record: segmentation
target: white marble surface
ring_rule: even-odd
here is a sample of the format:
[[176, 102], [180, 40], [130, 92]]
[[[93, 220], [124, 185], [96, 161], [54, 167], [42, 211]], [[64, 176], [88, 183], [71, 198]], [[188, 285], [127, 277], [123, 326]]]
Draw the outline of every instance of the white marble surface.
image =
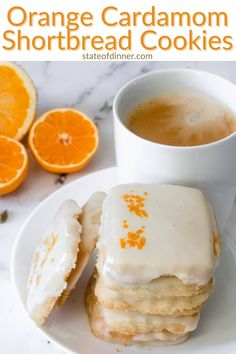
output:
[[[93, 161], [81, 172], [72, 174], [66, 177], [64, 183], [68, 183], [80, 176], [115, 164], [113, 142], [112, 119], [112, 101], [117, 91], [124, 83], [138, 75], [159, 68], [178, 67], [185, 67], [206, 70], [216, 73], [236, 83], [236, 63], [230, 62], [221, 63], [213, 62], [174, 62], [170, 63], [122, 62], [111, 63], [107, 62], [94, 63], [64, 62], [25, 62], [21, 64], [32, 77], [38, 92], [38, 114], [55, 107], [70, 106], [75, 107], [83, 111], [96, 122], [100, 130], [100, 148]], [[59, 354], [63, 352], [50, 343], [35, 330], [21, 309], [16, 299], [10, 279], [10, 261], [12, 247], [18, 231], [23, 222], [32, 209], [50, 193], [61, 187], [57, 175], [50, 174], [44, 171], [31, 159], [30, 172], [25, 183], [15, 192], [8, 196], [0, 198], [0, 212], [7, 209], [10, 217], [4, 224], [0, 224], [0, 354]]]

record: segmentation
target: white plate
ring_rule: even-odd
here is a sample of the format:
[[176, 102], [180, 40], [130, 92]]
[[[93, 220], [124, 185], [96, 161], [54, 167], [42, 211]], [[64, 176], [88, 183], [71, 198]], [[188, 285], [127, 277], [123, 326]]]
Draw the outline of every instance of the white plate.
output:
[[[62, 309], [55, 310], [40, 330], [50, 340], [65, 350], [75, 353], [86, 354], [115, 354], [119, 352], [123, 354], [131, 353], [146, 354], [152, 351], [163, 354], [194, 354], [200, 354], [204, 353], [213, 354], [236, 354], [236, 239], [235, 235], [236, 227], [233, 223], [236, 213], [236, 208], [227, 229], [223, 236], [223, 253], [220, 266], [217, 270], [215, 291], [204, 307], [198, 328], [186, 343], [170, 347], [148, 348], [131, 348], [106, 343], [94, 337], [91, 333], [83, 303], [84, 291], [94, 263], [90, 265], [81, 279], [78, 286]], [[80, 205], [84, 203], [92, 193], [99, 190], [108, 191], [113, 185], [117, 184], [117, 173], [116, 168], [110, 168], [81, 178], [63, 187], [44, 200], [32, 213], [26, 221], [20, 231], [14, 249], [12, 259], [12, 278], [20, 301], [24, 308], [26, 300], [26, 285], [30, 264], [35, 247], [41, 237], [42, 233], [52, 216], [63, 201], [69, 198], [76, 199]]]

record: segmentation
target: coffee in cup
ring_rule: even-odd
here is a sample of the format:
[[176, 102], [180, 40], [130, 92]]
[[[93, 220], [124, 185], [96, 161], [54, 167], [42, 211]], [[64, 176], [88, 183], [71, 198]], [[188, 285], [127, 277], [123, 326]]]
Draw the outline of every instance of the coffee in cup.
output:
[[236, 131], [236, 116], [225, 104], [214, 98], [203, 94], [182, 92], [183, 93], [171, 93], [149, 99], [135, 106], [128, 115], [126, 119], [126, 125], [128, 129], [137, 135], [145, 139], [161, 144], [176, 146], [193, 146], [207, 144], [220, 140], [230, 135]]

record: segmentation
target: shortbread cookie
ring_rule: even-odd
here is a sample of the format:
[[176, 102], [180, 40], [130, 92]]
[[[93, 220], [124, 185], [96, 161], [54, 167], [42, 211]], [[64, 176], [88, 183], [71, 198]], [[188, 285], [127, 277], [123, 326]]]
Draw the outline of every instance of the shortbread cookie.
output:
[[103, 202], [106, 195], [106, 193], [102, 192], [95, 192], [85, 204], [82, 209], [82, 212], [79, 217], [79, 221], [82, 227], [81, 237], [81, 241], [79, 246], [79, 250], [75, 268], [71, 272], [67, 280], [67, 288], [63, 292], [57, 302], [59, 306], [63, 305], [70, 293], [76, 285], [84, 270], [89, 261], [92, 254], [95, 248], [98, 237], [98, 228], [99, 230]]
[[210, 280], [218, 263], [220, 250], [218, 229], [211, 209], [203, 193], [198, 189], [172, 185], [159, 185], [129, 184], [117, 186], [111, 189], [104, 201], [100, 233], [101, 237], [99, 248], [104, 257], [102, 267], [103, 277], [111, 279], [119, 283], [125, 283], [129, 285], [147, 283], [162, 276], [175, 276], [185, 284], [204, 285]]
[[148, 333], [139, 333], [134, 335], [124, 334], [109, 328], [105, 323], [103, 318], [99, 310], [99, 307], [94, 303], [89, 314], [89, 318], [90, 324], [93, 334], [99, 338], [109, 342], [126, 345], [146, 345], [150, 346], [155, 345], [174, 345], [179, 344], [183, 342], [188, 338], [191, 333], [181, 334], [174, 334], [169, 332], [165, 330], [157, 332], [153, 331]]
[[98, 307], [99, 305], [101, 314], [107, 326], [113, 330], [127, 335], [139, 333], [162, 332], [160, 331], [166, 330], [171, 333], [176, 334], [185, 334], [191, 332], [195, 330], [197, 326], [199, 318], [199, 313], [189, 316], [177, 316], [179, 317], [165, 316], [148, 314], [144, 315], [138, 312], [132, 311], [118, 311], [106, 308], [98, 303], [97, 304]]
[[80, 240], [81, 228], [78, 218], [82, 211], [76, 202], [72, 200], [67, 200], [61, 206], [48, 228], [36, 249], [34, 254], [28, 282], [27, 293], [27, 309], [31, 318], [38, 324], [41, 325], [49, 314], [54, 306], [58, 298], [67, 286], [67, 279], [72, 269], [75, 268]]
[[[123, 295], [139, 297], [158, 297], [156, 298], [165, 297], [178, 296], [182, 297], [187, 296], [193, 296], [198, 295], [207, 291], [211, 289], [214, 285], [214, 278], [212, 277], [207, 283], [202, 285], [192, 284], [185, 284], [175, 276], [162, 276], [148, 283], [144, 284], [129, 284], [121, 283], [117, 282], [112, 279], [103, 277], [103, 273], [101, 267], [102, 262], [98, 259], [96, 266], [97, 271], [98, 269], [99, 276], [103, 283], [104, 287], [117, 292]], [[100, 254], [98, 254], [98, 258], [102, 259], [101, 258]]]
[[113, 290], [107, 288], [103, 286], [102, 282], [100, 277], [98, 277], [95, 287], [95, 294], [98, 299], [98, 302], [104, 306], [111, 309], [123, 311], [137, 311], [143, 314], [167, 315], [174, 316], [187, 316], [192, 315], [198, 312], [203, 304], [207, 299], [211, 293], [212, 289], [213, 288], [209, 289], [202, 293], [197, 295], [186, 297], [188, 296], [183, 296], [155, 297], [141, 297], [129, 296], [121, 294]]

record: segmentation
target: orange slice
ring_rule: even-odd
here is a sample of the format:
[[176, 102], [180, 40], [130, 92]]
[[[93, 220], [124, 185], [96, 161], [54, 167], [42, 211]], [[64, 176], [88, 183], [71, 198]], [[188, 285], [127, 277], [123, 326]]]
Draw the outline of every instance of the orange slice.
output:
[[9, 62], [0, 62], [0, 134], [14, 138], [17, 140], [21, 140], [28, 130], [35, 116], [36, 102], [36, 92], [31, 80], [24, 70], [16, 64]]
[[47, 171], [61, 173], [67, 173], [77, 171], [83, 168], [90, 160], [97, 150], [98, 144], [98, 132], [95, 124], [82, 113], [74, 109], [61, 108], [49, 111], [39, 118], [33, 125], [30, 131], [28, 140], [31, 151], [38, 163]]
[[8, 194], [16, 189], [24, 180], [27, 174], [28, 170], [28, 156], [26, 150], [23, 145], [15, 140], [5, 136], [0, 135], [0, 195]]

